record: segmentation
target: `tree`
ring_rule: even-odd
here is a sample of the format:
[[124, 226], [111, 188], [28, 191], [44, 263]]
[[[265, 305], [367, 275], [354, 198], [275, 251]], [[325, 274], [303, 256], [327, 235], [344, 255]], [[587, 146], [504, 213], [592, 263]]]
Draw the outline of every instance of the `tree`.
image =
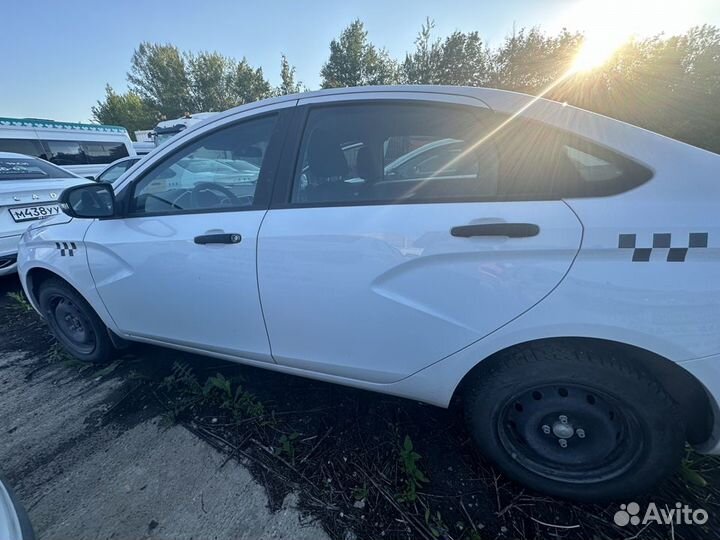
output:
[[295, 67], [290, 65], [286, 55], [283, 54], [281, 60], [281, 82], [280, 86], [276, 88], [275, 93], [277, 96], [292, 94], [301, 92], [302, 82], [295, 82]]
[[407, 54], [402, 65], [403, 77], [404, 82], [411, 84], [437, 84], [479, 86], [487, 83], [489, 75], [489, 58], [478, 32], [464, 33], [457, 31], [452, 34], [443, 41], [439, 39], [432, 40], [433, 21], [427, 17], [415, 41], [415, 49], [412, 54]]
[[432, 40], [432, 31], [434, 27], [434, 22], [428, 17], [423, 25], [415, 41], [415, 51], [411, 54], [407, 54], [402, 66], [403, 76], [404, 82], [411, 84], [440, 84], [440, 69], [442, 52], [440, 39]]
[[367, 33], [362, 22], [358, 18], [342, 31], [339, 39], [333, 39], [330, 44], [330, 56], [321, 69], [322, 88], [346, 87], [381, 84], [395, 84], [398, 80], [398, 68], [385, 49], [377, 49], [367, 40]]
[[273, 91], [268, 81], [264, 78], [262, 68], [253, 69], [244, 57], [235, 67], [229, 82], [229, 98], [234, 106], [256, 101], [270, 96]]
[[186, 53], [185, 57], [190, 91], [190, 112], [202, 112], [223, 111], [234, 106], [231, 95], [230, 86], [236, 71], [236, 62], [232, 59], [215, 52], [202, 52], [198, 54]]
[[106, 85], [106, 95], [104, 100], [98, 101], [96, 106], [91, 107], [93, 120], [103, 124], [122, 125], [132, 134], [136, 130], [152, 129], [157, 121], [157, 113], [150, 108], [136, 93], [129, 91], [124, 94], [117, 94], [110, 85]]
[[130, 71], [127, 76], [131, 90], [137, 94], [152, 107], [168, 118], [178, 117], [189, 111], [192, 107], [190, 95], [190, 82], [186, 68], [186, 63], [178, 48], [168, 44], [154, 44], [143, 41], [135, 51], [132, 57]]

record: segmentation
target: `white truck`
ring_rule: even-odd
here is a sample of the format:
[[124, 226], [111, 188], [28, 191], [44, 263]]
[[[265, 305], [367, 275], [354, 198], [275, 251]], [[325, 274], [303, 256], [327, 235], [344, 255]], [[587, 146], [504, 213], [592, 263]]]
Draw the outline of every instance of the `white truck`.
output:
[[175, 119], [161, 121], [157, 125], [149, 134], [154, 141], [155, 147], [160, 146], [182, 131], [218, 113], [213, 112], [206, 112], [202, 113], [187, 113], [182, 117]]

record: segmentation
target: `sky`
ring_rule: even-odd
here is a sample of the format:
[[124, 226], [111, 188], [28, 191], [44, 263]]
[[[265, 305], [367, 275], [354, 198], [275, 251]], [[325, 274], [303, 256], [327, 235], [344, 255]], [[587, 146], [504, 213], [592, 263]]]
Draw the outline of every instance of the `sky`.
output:
[[594, 34], [605, 40], [613, 34], [655, 35], [679, 33], [694, 25], [706, 23], [720, 26], [720, 0], [395, 0], [334, 1], [148, 0], [104, 1], [100, 0], [0, 0], [0, 116], [47, 118], [64, 121], [84, 122], [90, 120], [92, 106], [103, 97], [106, 83], [119, 92], [127, 89], [126, 75], [133, 51], [141, 41], [168, 43], [189, 51], [213, 50], [238, 59], [244, 56], [252, 66], [261, 67], [273, 86], [279, 83], [280, 58], [283, 52], [297, 69], [296, 77], [311, 89], [320, 87], [319, 71], [328, 54], [329, 44], [353, 19], [360, 18], [365, 24], [370, 40], [377, 46], [386, 47], [393, 57], [402, 58], [412, 47], [418, 31], [428, 15], [435, 21], [435, 35], [441, 38], [455, 31], [479, 31], [486, 43], [496, 47], [515, 28], [537, 26], [553, 34], [564, 27]]

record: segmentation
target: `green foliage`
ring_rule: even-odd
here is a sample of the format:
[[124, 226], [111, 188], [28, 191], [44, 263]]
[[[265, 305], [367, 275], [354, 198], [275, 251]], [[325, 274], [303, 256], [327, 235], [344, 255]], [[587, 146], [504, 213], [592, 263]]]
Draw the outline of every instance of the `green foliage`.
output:
[[142, 42], [135, 51], [132, 57], [130, 70], [127, 77], [131, 90], [141, 97], [152, 109], [158, 111], [167, 118], [181, 117], [185, 112], [190, 112], [191, 104], [190, 82], [185, 57], [175, 45]]
[[689, 445], [686, 449], [686, 454], [681, 461], [680, 474], [681, 478], [688, 484], [697, 487], [704, 488], [708, 486], [708, 481], [702, 473], [717, 470], [718, 460], [715, 456], [700, 456], [693, 451]]
[[424, 517], [426, 525], [434, 538], [438, 538], [442, 536], [446, 533], [448, 529], [444, 522], [443, 523], [442, 517], [439, 511], [431, 512], [430, 508], [426, 506]]
[[291, 66], [285, 54], [283, 54], [281, 58], [281, 85], [275, 89], [275, 94], [279, 96], [297, 93], [301, 92], [302, 84], [303, 83], [295, 81], [295, 74], [296, 70], [294, 66]]
[[423, 483], [428, 483], [429, 480], [419, 467], [417, 462], [421, 459], [421, 455], [414, 450], [412, 440], [407, 434], [399, 451], [400, 457], [401, 470], [404, 476], [404, 487], [403, 492], [399, 495], [398, 500], [402, 502], [414, 502], [417, 498], [417, 492]]
[[299, 433], [294, 432], [289, 435], [284, 434], [280, 437], [279, 442], [280, 446], [274, 450], [276, 455], [283, 456], [293, 465], [295, 464], [296, 450], [294, 442], [299, 438]]
[[244, 57], [241, 61], [234, 66], [229, 88], [229, 97], [234, 106], [252, 102], [269, 97], [272, 93], [272, 89], [270, 85], [264, 77], [262, 68], [253, 69]]
[[106, 85], [106, 97], [91, 108], [93, 120], [103, 124], [120, 125], [126, 128], [131, 134], [137, 130], [151, 129], [157, 122], [158, 113], [151, 108], [137, 93], [130, 91], [123, 94], [117, 94], [110, 85]]
[[385, 49], [378, 49], [368, 41], [364, 24], [357, 18], [342, 31], [340, 37], [332, 40], [330, 44], [330, 56], [321, 69], [322, 87], [327, 88], [361, 86], [365, 85], [392, 84], [398, 82], [398, 68]]
[[185, 58], [189, 88], [190, 99], [189, 112], [206, 112], [223, 111], [234, 106], [231, 93], [236, 67], [235, 61], [216, 52], [201, 52], [197, 54], [186, 53]]
[[171, 402], [172, 408], [170, 412], [171, 418], [175, 419], [191, 407], [200, 405], [218, 407], [228, 412], [231, 417], [237, 422], [248, 418], [259, 418], [265, 414], [265, 409], [263, 404], [257, 401], [254, 395], [244, 390], [240, 384], [236, 383], [219, 373], [206, 379], [205, 384], [200, 383], [192, 369], [186, 363], [174, 362], [172, 367], [171, 374], [164, 379], [161, 388], [178, 393], [178, 398]]
[[363, 486], [359, 486], [353, 489], [353, 494], [352, 492], [353, 498], [357, 501], [361, 501], [366, 499], [368, 495], [368, 489], [366, 484], [361, 485]]
[[32, 312], [33, 309], [23, 292], [9, 292], [8, 295], [14, 302], [17, 308], [24, 312]]

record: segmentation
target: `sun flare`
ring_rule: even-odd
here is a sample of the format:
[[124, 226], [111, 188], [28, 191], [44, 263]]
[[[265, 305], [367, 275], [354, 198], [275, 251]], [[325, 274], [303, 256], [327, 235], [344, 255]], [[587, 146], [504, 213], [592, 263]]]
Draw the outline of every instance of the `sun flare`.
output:
[[661, 33], [670, 33], [680, 31], [689, 25], [692, 9], [679, 0], [581, 0], [565, 13], [561, 22], [566, 27], [580, 29], [584, 34], [585, 38], [580, 50], [571, 67], [571, 73], [587, 72], [600, 67], [606, 63], [619, 48], [634, 37], [644, 38]]

